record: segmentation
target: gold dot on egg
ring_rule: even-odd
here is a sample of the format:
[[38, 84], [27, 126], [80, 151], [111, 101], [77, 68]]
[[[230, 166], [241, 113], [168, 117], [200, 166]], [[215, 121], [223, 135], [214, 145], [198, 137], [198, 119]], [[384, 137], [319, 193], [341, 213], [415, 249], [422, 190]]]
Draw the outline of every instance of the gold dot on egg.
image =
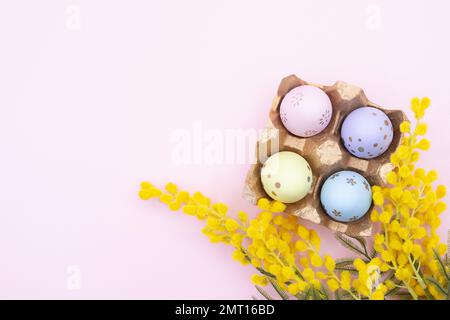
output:
[[277, 195], [273, 190], [272, 193], [274, 196], [278, 196]]
[[386, 120], [385, 119], [384, 123], [387, 127], [389, 124], [390, 123]]
[[276, 182], [275, 185], [276, 188], [280, 188], [281, 186], [282, 185], [278, 182]]
[[358, 151], [363, 152], [364, 152], [364, 148], [362, 147], [358, 147]]
[[387, 135], [385, 134], [383, 138], [383, 140], [386, 140], [387, 139]]
[[269, 175], [268, 173], [267, 178], [269, 178], [270, 180], [271, 176], [270, 173]]
[[353, 137], [349, 136], [349, 141], [352, 142], [352, 138]]

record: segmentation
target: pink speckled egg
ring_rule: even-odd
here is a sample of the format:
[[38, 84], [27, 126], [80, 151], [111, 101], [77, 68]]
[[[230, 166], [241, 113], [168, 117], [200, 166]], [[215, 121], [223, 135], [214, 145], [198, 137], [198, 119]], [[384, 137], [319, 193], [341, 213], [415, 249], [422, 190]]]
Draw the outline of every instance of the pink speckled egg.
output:
[[325, 129], [329, 123], [332, 115], [332, 104], [327, 94], [322, 90], [314, 86], [308, 85], [303, 85], [292, 89], [286, 94], [281, 103], [280, 108], [280, 117], [285, 128], [291, 133], [297, 136], [304, 137], [310, 137], [319, 133]]

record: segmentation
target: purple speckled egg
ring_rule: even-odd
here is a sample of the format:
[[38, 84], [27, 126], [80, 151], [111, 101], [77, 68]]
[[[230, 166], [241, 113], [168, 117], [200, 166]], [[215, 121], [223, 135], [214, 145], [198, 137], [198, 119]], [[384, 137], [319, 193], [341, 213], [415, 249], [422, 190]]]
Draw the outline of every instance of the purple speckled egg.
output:
[[384, 153], [387, 150], [391, 143], [393, 138], [393, 127], [391, 122], [387, 115], [382, 111], [376, 108], [366, 106], [354, 110], [346, 117], [342, 125], [341, 132], [341, 138], [347, 150], [352, 154], [357, 157], [365, 159], [369, 159], [377, 157]]
[[332, 104], [327, 94], [317, 87], [309, 85], [303, 85], [292, 89], [286, 94], [281, 103], [280, 108], [280, 117], [285, 128], [291, 133], [297, 136], [304, 137], [310, 137], [319, 133], [325, 129], [329, 123], [332, 115]]

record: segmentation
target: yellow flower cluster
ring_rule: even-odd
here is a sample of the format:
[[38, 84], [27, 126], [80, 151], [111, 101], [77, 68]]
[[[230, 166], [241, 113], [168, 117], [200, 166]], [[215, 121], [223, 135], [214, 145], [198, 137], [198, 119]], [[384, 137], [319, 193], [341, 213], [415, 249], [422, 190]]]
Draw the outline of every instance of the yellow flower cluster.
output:
[[389, 271], [393, 275], [385, 284], [390, 289], [406, 289], [414, 299], [425, 297], [429, 299], [443, 299], [448, 297], [447, 289], [448, 283], [448, 271], [440, 258], [447, 252], [446, 244], [441, 243], [436, 231], [441, 221], [439, 216], [447, 208], [441, 200], [445, 195], [447, 189], [441, 185], [434, 188], [433, 184], [437, 179], [437, 173], [433, 170], [427, 172], [422, 168], [416, 166], [419, 156], [419, 151], [428, 149], [430, 145], [429, 141], [421, 136], [426, 135], [427, 125], [421, 121], [431, 101], [427, 98], [421, 99], [416, 98], [412, 100], [411, 107], [417, 120], [416, 127], [412, 130], [410, 122], [403, 122], [400, 127], [403, 137], [399, 147], [391, 156], [391, 162], [395, 168], [387, 175], [388, 187], [373, 186], [373, 200], [376, 207], [371, 214], [371, 220], [380, 224], [380, 232], [374, 236], [374, 248], [381, 259], [382, 271]]
[[[214, 243], [221, 242], [235, 247], [232, 258], [245, 265], [251, 263], [260, 273], [254, 274], [251, 279], [255, 285], [262, 286], [272, 284], [284, 299], [287, 293], [300, 299], [328, 299], [339, 296], [357, 299], [367, 298], [374, 299], [382, 299], [387, 289], [384, 285], [378, 285], [379, 271], [381, 264], [381, 260], [377, 258], [366, 264], [361, 260], [355, 260], [355, 267], [358, 272], [358, 277], [353, 279], [349, 270], [336, 270], [336, 261], [329, 255], [320, 255], [321, 239], [315, 230], [310, 230], [299, 224], [297, 217], [283, 214], [286, 206], [280, 202], [263, 199], [258, 200], [258, 207], [262, 210], [255, 218], [249, 221], [248, 216], [245, 212], [239, 211], [236, 218], [228, 216], [228, 207], [222, 203], [212, 204], [210, 199], [198, 192], [191, 195], [186, 191], [181, 190], [173, 183], [166, 184], [165, 190], [160, 190], [148, 182], [142, 182], [139, 194], [141, 199], [146, 200], [156, 197], [173, 211], [181, 208], [184, 213], [206, 221], [206, 225], [202, 231]], [[334, 293], [332, 297], [329, 292]]]
[[[315, 230], [310, 230], [300, 224], [297, 217], [283, 214], [286, 206], [280, 202], [260, 199], [257, 204], [261, 211], [251, 220], [243, 210], [230, 217], [226, 204], [213, 202], [200, 192], [192, 194], [178, 188], [174, 183], [168, 183], [163, 191], [148, 182], [142, 182], [139, 195], [142, 200], [157, 198], [172, 210], [180, 210], [206, 222], [202, 232], [214, 243], [224, 243], [234, 247], [233, 259], [243, 264], [255, 267], [259, 272], [250, 278], [264, 296], [269, 297], [261, 287], [270, 283], [283, 299], [294, 297], [301, 299], [365, 299], [380, 300], [405, 293], [414, 299], [424, 298], [433, 299], [449, 298], [449, 268], [441, 259], [448, 248], [440, 241], [436, 231], [440, 224], [439, 216], [445, 209], [445, 205], [441, 200], [445, 195], [445, 187], [440, 185], [434, 188], [433, 184], [437, 178], [437, 172], [415, 167], [419, 156], [419, 150], [428, 150], [430, 143], [422, 137], [428, 128], [421, 120], [430, 102], [426, 99], [412, 99], [412, 109], [418, 122], [413, 131], [409, 122], [402, 123], [400, 127], [403, 137], [400, 145], [390, 159], [395, 168], [387, 175], [388, 187], [373, 186], [373, 197], [375, 208], [371, 214], [372, 221], [378, 225], [380, 230], [373, 238], [373, 251], [370, 255], [362, 238], [352, 238], [363, 246], [363, 250], [354, 249], [364, 258], [335, 260], [329, 255], [320, 253], [321, 239]], [[337, 238], [346, 246], [355, 249], [352, 243], [337, 234]]]

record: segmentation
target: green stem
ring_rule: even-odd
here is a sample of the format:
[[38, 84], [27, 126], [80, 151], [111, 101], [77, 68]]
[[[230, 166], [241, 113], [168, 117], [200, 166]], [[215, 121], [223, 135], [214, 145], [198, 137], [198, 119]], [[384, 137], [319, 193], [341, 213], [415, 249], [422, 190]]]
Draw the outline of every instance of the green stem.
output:
[[410, 254], [408, 257], [408, 260], [413, 270], [417, 280], [420, 286], [425, 290], [427, 286], [426, 285], [423, 279], [419, 273], [418, 269], [416, 269], [415, 263], [412, 261], [411, 256]]
[[409, 293], [410, 293], [414, 300], [418, 300], [418, 297], [414, 290], [404, 281], [402, 281], [405, 286], [407, 289]]

